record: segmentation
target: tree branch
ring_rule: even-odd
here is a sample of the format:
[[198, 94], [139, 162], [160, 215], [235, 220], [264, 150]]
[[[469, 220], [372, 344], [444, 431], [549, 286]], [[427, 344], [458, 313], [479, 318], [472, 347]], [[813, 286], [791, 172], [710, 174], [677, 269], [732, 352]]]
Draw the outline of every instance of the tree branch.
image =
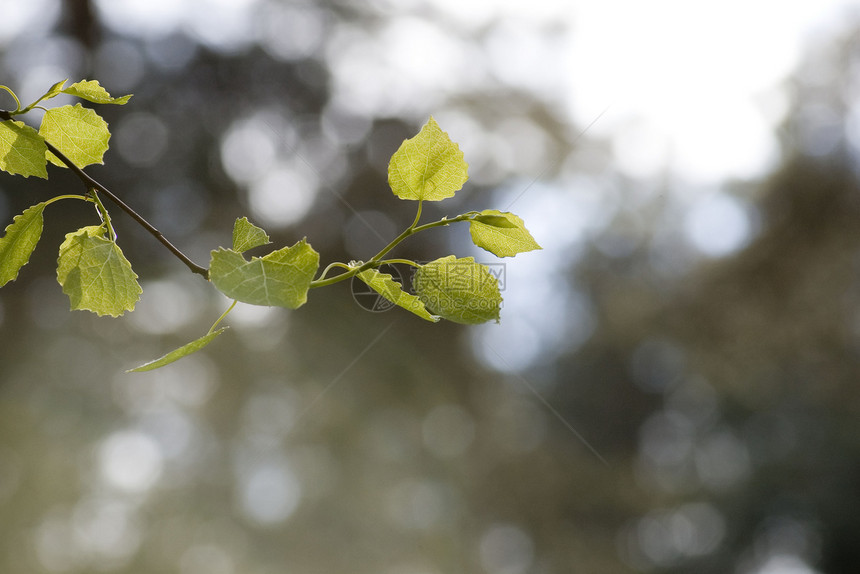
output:
[[92, 188], [101, 193], [124, 211], [151, 234], [179, 259], [194, 273], [199, 274], [208, 280], [209, 273], [208, 269], [195, 263], [177, 248], [157, 229], [107, 188], [86, 173], [49, 142], [45, 141], [48, 150], [54, 155], [79, 177], [88, 189]]
[[[92, 189], [102, 193], [115, 204], [123, 210], [152, 235], [193, 272], [202, 276], [208, 280], [209, 274], [208, 269], [195, 263], [177, 248], [156, 228], [103, 185], [91, 177], [49, 142], [45, 140], [46, 148], [81, 179], [88, 191]], [[13, 115], [6, 110], [0, 110], [0, 121], [14, 121]]]

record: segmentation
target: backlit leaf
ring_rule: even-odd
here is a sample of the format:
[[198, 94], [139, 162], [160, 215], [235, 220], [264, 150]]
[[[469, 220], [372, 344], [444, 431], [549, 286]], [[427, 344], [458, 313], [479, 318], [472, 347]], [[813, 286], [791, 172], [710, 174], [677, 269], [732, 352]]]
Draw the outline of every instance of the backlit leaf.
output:
[[228, 297], [250, 304], [268, 306], [279, 306], [293, 309], [305, 304], [307, 297], [307, 292], [319, 265], [319, 254], [303, 239], [291, 247], [286, 247], [262, 257], [254, 257], [249, 261], [236, 251], [221, 248], [212, 252], [209, 273], [210, 279], [215, 286]]
[[142, 290], [129, 263], [116, 243], [105, 238], [105, 229], [99, 225], [82, 228], [66, 235], [66, 240], [60, 245], [57, 274], [58, 281], [69, 298], [72, 310], [89, 310], [101, 315], [121, 316], [125, 311], [131, 311], [140, 297]]
[[0, 122], [0, 169], [9, 173], [28, 177], [32, 175], [47, 179], [46, 160], [47, 148], [43, 138], [36, 130], [20, 121], [9, 120]]
[[35, 101], [26, 107], [24, 111], [28, 111], [32, 109], [36, 106], [41, 102], [52, 98], [62, 93], [65, 84], [67, 80], [63, 80], [56, 83], [49, 88], [47, 92], [42, 95]]
[[165, 366], [202, 349], [218, 336], [222, 334], [229, 327], [223, 327], [176, 349], [159, 358], [132, 369], [125, 371], [128, 373], [150, 371]]
[[494, 215], [492, 210], [486, 210], [472, 217], [471, 221], [474, 221], [494, 227], [501, 228], [515, 228], [518, 226], [504, 215]]
[[40, 203], [30, 207], [13, 219], [13, 223], [6, 227], [4, 236], [0, 241], [0, 287], [11, 281], [16, 279], [19, 271], [27, 263], [41, 236], [43, 228], [43, 213], [46, 203]]
[[418, 296], [429, 311], [453, 322], [468, 324], [478, 324], [493, 320], [498, 322], [502, 299], [497, 280], [486, 266], [475, 262], [472, 257], [458, 259], [452, 255], [431, 262], [419, 268], [413, 279], [413, 286]]
[[67, 88], [62, 90], [63, 93], [75, 96], [95, 103], [104, 104], [114, 104], [123, 105], [128, 102], [132, 96], [131, 94], [114, 98], [95, 80], [84, 80], [73, 84]]
[[391, 158], [388, 170], [389, 184], [394, 194], [403, 199], [437, 201], [453, 196], [463, 185], [468, 178], [468, 166], [457, 144], [452, 142], [448, 134], [442, 131], [432, 116], [416, 136], [404, 141]]
[[495, 210], [485, 210], [470, 220], [470, 233], [474, 244], [490, 252], [499, 257], [506, 257], [541, 248], [525, 227], [522, 219], [510, 212], [502, 212]]
[[264, 230], [250, 223], [246, 217], [237, 219], [234, 225], [232, 237], [233, 250], [240, 253], [256, 247], [271, 243], [270, 239]]
[[437, 322], [440, 318], [429, 313], [426, 309], [424, 303], [416, 296], [405, 292], [400, 284], [393, 279], [392, 275], [383, 273], [375, 269], [369, 269], [355, 275], [382, 296], [389, 301], [413, 313], [426, 320], [433, 322]]
[[54, 97], [58, 95], [64, 91], [63, 88], [67, 80], [63, 80], [53, 85], [44, 95], [39, 98], [39, 101], [43, 101]]
[[[75, 106], [63, 106], [50, 109], [45, 112], [40, 129], [39, 134], [51, 143], [79, 167], [103, 163], [103, 155], [107, 151], [110, 134], [107, 123], [91, 109], [76, 104]], [[47, 153], [48, 160], [61, 167], [67, 167], [51, 153]]]

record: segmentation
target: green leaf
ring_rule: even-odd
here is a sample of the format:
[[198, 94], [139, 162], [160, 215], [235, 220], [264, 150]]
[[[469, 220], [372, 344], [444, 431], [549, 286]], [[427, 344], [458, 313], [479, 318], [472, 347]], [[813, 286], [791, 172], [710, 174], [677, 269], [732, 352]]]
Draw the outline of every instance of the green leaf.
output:
[[58, 95], [64, 91], [63, 88], [67, 80], [67, 78], [53, 85], [45, 94], [40, 97], [38, 101], [43, 101], [54, 97]]
[[19, 270], [27, 263], [41, 236], [43, 228], [43, 213], [46, 203], [43, 202], [30, 207], [13, 219], [13, 223], [6, 227], [4, 236], [0, 241], [0, 287], [17, 278]]
[[126, 373], [137, 372], [143, 372], [153, 370], [165, 366], [200, 350], [207, 346], [214, 339], [228, 329], [228, 327], [224, 327], [215, 331], [209, 333], [189, 343], [170, 352], [159, 358], [141, 365], [135, 368], [127, 370]]
[[476, 221], [493, 227], [502, 228], [517, 228], [516, 222], [514, 223], [504, 215], [493, 215], [493, 210], [486, 210], [471, 218], [471, 221]]
[[232, 237], [233, 250], [240, 253], [256, 247], [271, 243], [270, 239], [264, 230], [250, 223], [246, 217], [237, 219], [234, 225]]
[[50, 87], [48, 91], [41, 96], [35, 101], [25, 108], [22, 112], [26, 112], [29, 111], [35, 107], [41, 102], [52, 98], [62, 93], [64, 86], [67, 80], [63, 80], [56, 83]]
[[102, 226], [91, 226], [82, 228], [66, 235], [65, 241], [60, 245], [57, 274], [58, 280], [69, 297], [72, 310], [91, 310], [100, 316], [109, 315], [116, 317], [121, 315], [126, 311], [132, 311], [142, 292], [130, 264], [116, 243], [104, 238], [105, 230]]
[[131, 94], [114, 98], [95, 80], [82, 80], [61, 91], [64, 93], [78, 97], [94, 103], [103, 104], [112, 104], [123, 105], [127, 103], [132, 96]]
[[417, 315], [422, 318], [432, 322], [438, 322], [440, 317], [431, 314], [427, 311], [423, 302], [416, 296], [405, 292], [400, 284], [393, 279], [392, 275], [383, 273], [375, 269], [369, 269], [355, 275], [360, 279], [386, 299], [391, 302]]
[[[75, 106], [65, 106], [49, 109], [43, 116], [39, 134], [54, 145], [76, 165], [80, 167], [103, 162], [103, 155], [107, 151], [110, 134], [107, 123], [91, 109], [76, 104]], [[61, 167], [67, 167], [51, 153], [47, 153], [48, 160]]]
[[395, 195], [403, 199], [437, 201], [450, 197], [461, 188], [468, 178], [468, 167], [459, 148], [431, 117], [416, 136], [403, 142], [390, 161], [388, 171], [389, 184]]
[[470, 220], [470, 232], [473, 243], [499, 257], [506, 257], [541, 248], [525, 227], [523, 220], [511, 212], [502, 212], [495, 210], [485, 210]]
[[20, 121], [9, 120], [0, 122], [0, 169], [11, 174], [17, 174], [26, 177], [35, 176], [47, 179], [46, 160], [47, 149], [44, 139], [36, 130]]
[[209, 273], [211, 282], [223, 293], [229, 297], [250, 304], [266, 306], [277, 306], [296, 309], [307, 301], [307, 292], [319, 265], [319, 254], [303, 239], [291, 247], [286, 247], [262, 257], [254, 257], [248, 262], [238, 251], [221, 248], [212, 252]]
[[498, 280], [491, 274], [486, 266], [475, 262], [472, 257], [458, 259], [452, 255], [434, 261], [420, 267], [413, 278], [413, 286], [418, 296], [429, 311], [451, 321], [466, 324], [478, 324], [493, 320], [498, 322], [502, 299], [498, 285]]

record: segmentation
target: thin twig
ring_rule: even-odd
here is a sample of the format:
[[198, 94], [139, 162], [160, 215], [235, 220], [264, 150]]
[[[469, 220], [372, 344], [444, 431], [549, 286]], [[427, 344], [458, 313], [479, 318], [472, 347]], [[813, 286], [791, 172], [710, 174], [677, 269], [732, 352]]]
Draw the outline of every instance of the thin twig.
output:
[[[179, 259], [194, 273], [201, 275], [208, 280], [209, 272], [207, 268], [198, 265], [167, 240], [161, 232], [103, 185], [91, 177], [49, 142], [45, 141], [47, 149], [53, 154], [82, 180], [88, 191], [92, 189], [102, 193], [130, 216], [168, 249], [173, 254]], [[13, 114], [5, 110], [0, 110], [0, 120], [5, 121], [13, 120]]]
[[53, 154], [80, 178], [88, 189], [94, 188], [101, 193], [124, 211], [151, 234], [179, 259], [194, 273], [199, 274], [208, 280], [209, 270], [195, 263], [170, 242], [161, 232], [103, 185], [91, 177], [49, 142], [45, 141], [48, 150]]

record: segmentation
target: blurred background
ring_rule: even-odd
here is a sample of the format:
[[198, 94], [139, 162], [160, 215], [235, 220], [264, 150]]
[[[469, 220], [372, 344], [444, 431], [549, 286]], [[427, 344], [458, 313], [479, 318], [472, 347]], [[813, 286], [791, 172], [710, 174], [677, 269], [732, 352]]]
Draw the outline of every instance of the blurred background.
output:
[[[204, 351], [153, 374], [123, 372], [203, 334], [228, 303], [117, 209], [112, 210], [122, 245], [145, 289], [136, 311], [119, 320], [72, 312], [55, 279], [56, 249], [65, 233], [97, 220], [90, 206], [64, 201], [48, 208], [44, 238], [18, 280], [0, 290], [0, 571], [14, 573], [357, 574], [522, 574], [654, 572], [662, 573], [829, 574], [857, 572], [860, 556], [860, 8], [853, 2], [514, 1], [402, 0], [3, 0], [0, 22], [0, 80], [28, 103], [60, 79], [97, 78], [113, 95], [136, 94], [127, 107], [99, 106], [113, 133], [105, 165], [87, 168], [196, 261], [207, 265], [209, 250], [229, 243], [233, 220], [246, 215], [284, 246], [306, 236], [326, 262], [368, 258], [412, 221], [415, 205], [395, 199], [385, 183], [388, 157], [432, 115], [466, 154], [471, 178], [456, 198], [425, 208], [426, 220], [486, 207], [517, 212], [545, 249], [505, 260], [502, 322], [475, 327], [427, 323], [403, 311], [366, 312], [343, 284], [311, 292], [308, 304], [295, 312], [240, 305], [227, 320], [231, 329]], [[49, 181], [0, 176], [0, 222], [49, 196], [82, 191], [74, 176], [52, 167]], [[501, 263], [471, 246], [465, 226], [421, 234], [393, 254], [424, 261], [451, 253]]]

